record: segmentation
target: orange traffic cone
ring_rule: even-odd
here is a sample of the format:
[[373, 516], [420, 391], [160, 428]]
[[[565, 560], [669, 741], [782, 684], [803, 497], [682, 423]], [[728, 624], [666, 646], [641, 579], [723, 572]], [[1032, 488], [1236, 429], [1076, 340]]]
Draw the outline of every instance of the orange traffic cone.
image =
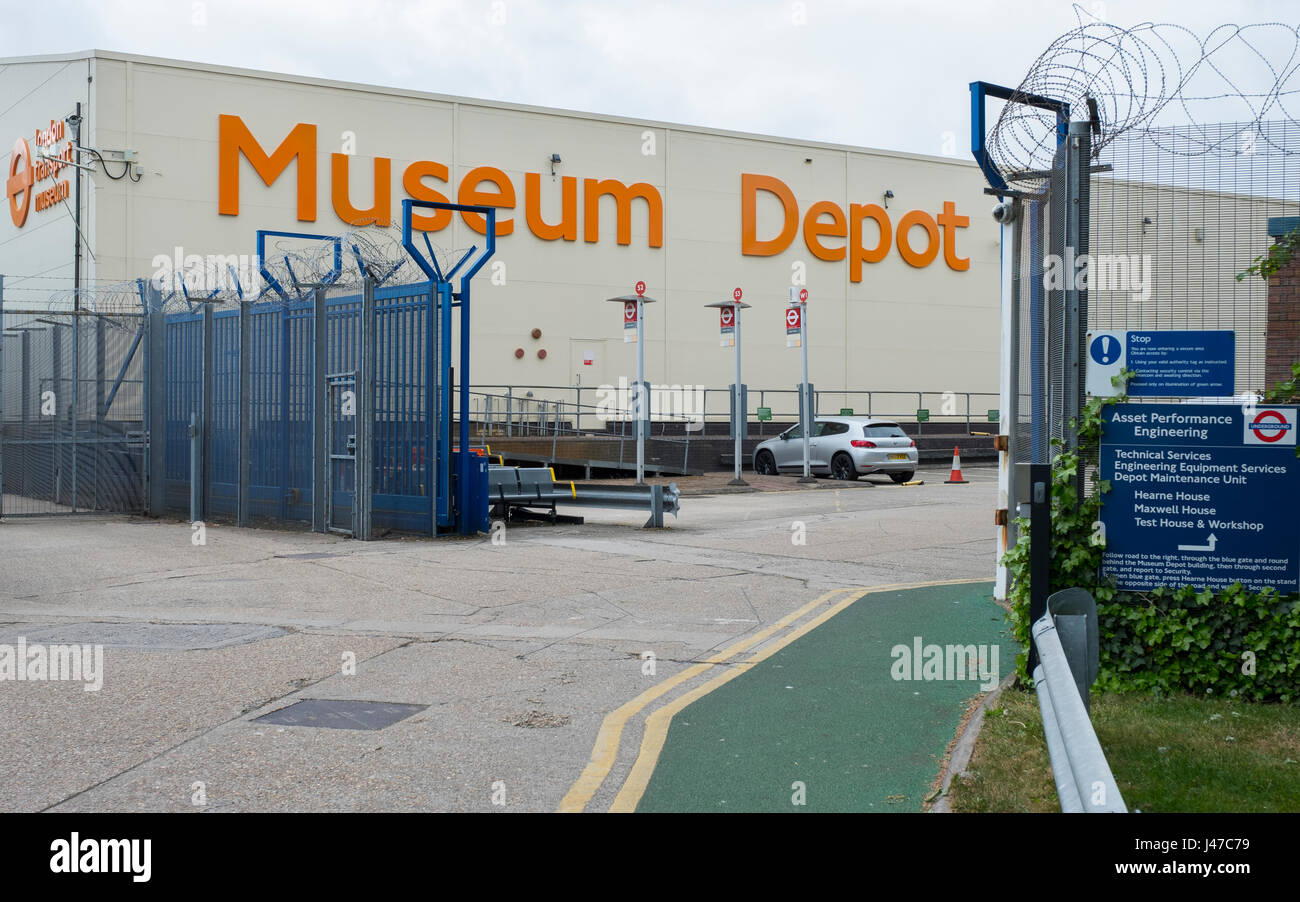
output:
[[954, 449], [953, 461], [950, 478], [945, 480], [945, 484], [965, 484], [969, 482], [964, 479], [961, 470], [961, 465], [959, 449], [955, 446]]

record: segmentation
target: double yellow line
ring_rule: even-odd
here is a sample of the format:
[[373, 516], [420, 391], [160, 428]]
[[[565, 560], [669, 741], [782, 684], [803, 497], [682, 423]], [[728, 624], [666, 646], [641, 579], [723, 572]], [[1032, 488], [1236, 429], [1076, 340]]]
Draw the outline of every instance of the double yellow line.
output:
[[852, 593], [823, 614], [782, 638], [743, 664], [688, 693], [651, 715], [647, 721], [640, 752], [632, 771], [615, 801], [612, 811], [632, 811], [639, 801], [653, 771], [664, 742], [671, 717], [682, 708], [748, 669], [831, 617], [865, 593], [863, 589], [850, 587], [832, 590], [782, 618], [771, 625], [645, 691], [607, 715], [600, 728], [588, 763], [559, 806], [559, 812], [581, 812], [586, 808], [610, 772], [617, 757], [623, 732], [628, 720], [654, 701], [679, 686], [761, 643], [842, 593]]

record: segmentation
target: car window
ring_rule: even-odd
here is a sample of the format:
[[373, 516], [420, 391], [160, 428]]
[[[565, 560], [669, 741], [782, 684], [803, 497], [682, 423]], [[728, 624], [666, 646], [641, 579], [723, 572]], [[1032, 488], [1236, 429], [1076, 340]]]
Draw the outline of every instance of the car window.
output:
[[831, 436], [844, 434], [849, 431], [849, 424], [838, 422], [827, 422], [819, 424], [821, 430], [816, 434], [820, 436]]
[[903, 429], [896, 424], [890, 423], [877, 423], [864, 426], [863, 431], [865, 437], [872, 438], [895, 437], [908, 437]]
[[801, 425], [796, 425], [782, 434], [789, 439], [795, 439], [802, 438], [802, 434]]

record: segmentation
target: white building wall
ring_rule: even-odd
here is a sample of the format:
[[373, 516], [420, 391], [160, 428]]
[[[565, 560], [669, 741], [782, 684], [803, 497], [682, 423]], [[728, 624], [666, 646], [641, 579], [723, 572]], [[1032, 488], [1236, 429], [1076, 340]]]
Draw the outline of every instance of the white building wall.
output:
[[[799, 380], [799, 352], [786, 348], [782, 318], [794, 265], [804, 264], [810, 297], [811, 378], [820, 389], [998, 391], [998, 245], [981, 174], [971, 161], [914, 156], [348, 85], [102, 53], [94, 61], [92, 139], [101, 149], [134, 149], [145, 171], [139, 184], [93, 175], [91, 230], [99, 279], [150, 276], [157, 254], [252, 254], [258, 227], [329, 234], [346, 228], [331, 208], [330, 155], [341, 150], [345, 132], [355, 134], [356, 154], [349, 159], [352, 203], [370, 207], [374, 157], [391, 157], [392, 215], [399, 222], [403, 171], [415, 160], [439, 161], [450, 169], [450, 184], [428, 182], [454, 201], [463, 174], [480, 165], [500, 168], [514, 186], [513, 234], [499, 238], [496, 260], [505, 264], [505, 285], [493, 285], [487, 269], [475, 280], [473, 382], [564, 385], [612, 382], [634, 371], [634, 346], [623, 344], [620, 310], [603, 299], [628, 292], [639, 278], [657, 300], [648, 317], [647, 376], [654, 382], [722, 386], [731, 381], [731, 354], [718, 345], [717, 312], [702, 305], [730, 298], [734, 286], [744, 289], [745, 380], [753, 387], [791, 387]], [[956, 232], [958, 253], [971, 261], [968, 272], [952, 271], [941, 253], [923, 270], [905, 264], [894, 246], [882, 262], [865, 264], [861, 283], [850, 282], [848, 261], [819, 261], [805, 246], [802, 225], [786, 251], [766, 258], [741, 253], [741, 173], [775, 176], [790, 186], [802, 213], [815, 201], [880, 204], [888, 188], [893, 225], [910, 209], [937, 215], [948, 200], [971, 222]], [[296, 164], [269, 187], [242, 161], [239, 216], [218, 215], [218, 116], [238, 115], [269, 154], [299, 122], [317, 125], [317, 220], [296, 219]], [[614, 202], [602, 200], [599, 243], [582, 240], [584, 178], [650, 183], [663, 196], [663, 247], [649, 248], [645, 205], [635, 201], [630, 247], [615, 243]], [[0, 71], [4, 96], [15, 96], [63, 65], [67, 71], [0, 119], [0, 140], [40, 110], [65, 107], [89, 62], [16, 63]], [[540, 173], [543, 215], [558, 222], [563, 176], [578, 178], [579, 240], [541, 241], [525, 225], [525, 172]], [[57, 263], [59, 242], [32, 241], [0, 216], [0, 269], [11, 279]], [[758, 236], [769, 239], [779, 230], [780, 206], [771, 196], [759, 194]], [[483, 240], [458, 220], [431, 238], [443, 247], [464, 248]], [[596, 366], [581, 366], [584, 350], [596, 352]], [[550, 154], [563, 157], [551, 178]]]

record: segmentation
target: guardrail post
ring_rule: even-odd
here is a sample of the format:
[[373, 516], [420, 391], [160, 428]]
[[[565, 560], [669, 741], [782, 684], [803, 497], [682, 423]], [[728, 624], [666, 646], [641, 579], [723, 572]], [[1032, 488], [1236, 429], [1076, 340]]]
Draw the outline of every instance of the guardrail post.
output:
[[651, 492], [651, 516], [649, 525], [657, 528], [664, 527], [663, 516], [664, 488], [661, 484], [653, 484], [650, 486]]
[[1071, 588], [1054, 593], [1047, 599], [1047, 608], [1054, 623], [1083, 704], [1086, 710], [1090, 710], [1090, 687], [1096, 679], [1099, 669], [1099, 648], [1098, 625], [1095, 600], [1085, 589]]

